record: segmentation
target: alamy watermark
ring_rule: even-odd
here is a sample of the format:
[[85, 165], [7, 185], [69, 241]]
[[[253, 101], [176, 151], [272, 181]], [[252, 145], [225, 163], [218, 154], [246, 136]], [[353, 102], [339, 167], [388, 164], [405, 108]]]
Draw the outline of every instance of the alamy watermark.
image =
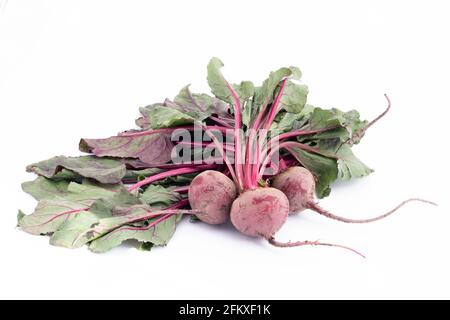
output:
[[[267, 130], [260, 130], [256, 131], [252, 129], [247, 130], [223, 129], [206, 129], [200, 126], [196, 126], [192, 129], [175, 129], [170, 137], [174, 145], [171, 155], [172, 162], [176, 164], [218, 164], [222, 165], [227, 163], [233, 165], [253, 166], [258, 166], [261, 171], [266, 175], [271, 175], [276, 173], [279, 165], [279, 141], [276, 137], [271, 138]], [[240, 135], [241, 146], [236, 146], [236, 134]]]

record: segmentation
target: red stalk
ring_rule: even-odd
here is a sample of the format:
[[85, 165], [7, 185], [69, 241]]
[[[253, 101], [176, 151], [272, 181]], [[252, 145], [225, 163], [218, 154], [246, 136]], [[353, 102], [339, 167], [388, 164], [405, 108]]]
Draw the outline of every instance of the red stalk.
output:
[[235, 149], [235, 165], [237, 182], [240, 190], [244, 189], [243, 188], [243, 174], [244, 176], [242, 165], [242, 157], [241, 152], [242, 154], [241, 141], [241, 128], [242, 124], [241, 111], [241, 104], [240, 99], [235, 91], [230, 84], [227, 83], [227, 87], [231, 94], [234, 101], [234, 111], [235, 125], [234, 129]]
[[[236, 175], [235, 171], [223, 149], [224, 149], [224, 145], [218, 141], [215, 135], [210, 132], [210, 130], [206, 129], [209, 127], [205, 125], [204, 126], [201, 122], [197, 123], [202, 127], [207, 135], [211, 138], [213, 142], [216, 146], [220, 154], [224, 160], [227, 166], [231, 176], [236, 185], [237, 185], [238, 189], [241, 189], [240, 186], [239, 182]], [[230, 129], [226, 129], [225, 133], [226, 132], [230, 131]]]
[[[125, 230], [134, 231], [143, 231], [148, 230], [152, 228], [157, 225], [157, 224], [166, 220], [172, 216], [176, 214], [176, 212], [171, 212], [173, 213], [169, 213], [165, 214], [147, 226], [143, 227], [135, 227], [119, 228], [115, 230], [114, 230], [109, 234], [119, 231], [127, 231]], [[179, 209], [189, 204], [189, 203], [187, 199], [185, 199], [171, 206], [162, 211], [166, 211]]]
[[228, 128], [233, 128], [233, 126], [228, 123], [224, 120], [214, 116], [210, 116], [209, 119], [210, 119], [222, 126]]
[[215, 168], [217, 166], [213, 165], [201, 165], [201, 166], [190, 168], [183, 168], [171, 170], [164, 172], [148, 177], [145, 179], [129, 187], [128, 190], [130, 192], [139, 188], [145, 185], [151, 184], [152, 183], [156, 181], [164, 179], [168, 177], [184, 174], [197, 172], [202, 171], [209, 169]]
[[312, 130], [298, 130], [292, 131], [285, 133], [279, 135], [271, 139], [270, 141], [283, 140], [289, 138], [298, 136], [303, 135], [307, 135], [320, 133], [335, 129], [336, 127], [329, 127], [331, 128], [327, 128]]
[[177, 187], [173, 189], [174, 192], [181, 193], [187, 193], [189, 189], [189, 186], [179, 186], [181, 187]]
[[252, 125], [248, 139], [248, 143], [246, 153], [247, 151], [247, 158], [246, 171], [251, 173], [251, 180], [257, 180], [254, 178], [257, 174], [258, 166], [260, 156], [257, 152], [257, 158], [256, 163], [253, 163], [254, 156], [253, 152], [253, 148], [258, 131], [260, 128], [264, 118], [268, 104], [269, 103], [265, 103], [258, 114], [257, 118], [255, 120]]
[[267, 130], [269, 130], [275, 118], [275, 117], [279, 111], [279, 107], [281, 99], [282, 96], [288, 79], [286, 78], [285, 78], [282, 83], [279, 91], [276, 98], [275, 98], [274, 102], [271, 107], [271, 109], [269, 113], [269, 115], [265, 123], [263, 128]]
[[150, 168], [169, 169], [173, 169], [189, 167], [195, 167], [203, 165], [207, 165], [209, 163], [204, 162], [200, 163], [189, 162], [191, 163], [178, 163], [158, 164], [147, 164], [149, 165], [145, 168]]
[[[81, 212], [86, 211], [90, 209], [88, 206], [87, 208], [75, 209], [64, 212], [61, 213], [54, 216], [48, 220], [42, 223], [31, 227], [38, 227], [46, 224], [49, 223], [54, 220], [62, 216], [72, 214]], [[29, 226], [28, 228], [30, 228]]]
[[[258, 116], [253, 125], [255, 130], [254, 134], [249, 137], [249, 143], [253, 145], [256, 139], [257, 143], [257, 156], [256, 163], [252, 164], [251, 166], [247, 166], [247, 168], [251, 173], [251, 185], [257, 186], [257, 180], [263, 176], [258, 176], [258, 171], [260, 164], [261, 157], [259, 149], [260, 149], [263, 143], [264, 136], [259, 135], [259, 138], [256, 138], [256, 131], [260, 130], [261, 124], [264, 130], [268, 131], [274, 120], [276, 115], [279, 111], [279, 107], [282, 96], [288, 79], [286, 77], [282, 83], [279, 91], [270, 109], [265, 121], [263, 121], [263, 115], [267, 107], [267, 103], [264, 107], [262, 111]], [[246, 150], [252, 149], [251, 147]]]
[[[190, 145], [196, 147], [204, 147], [208, 149], [214, 148], [218, 148], [216, 146], [212, 146], [211, 143], [205, 142], [194, 142], [182, 141], [177, 144], [186, 145]], [[235, 151], [234, 146], [224, 143], [223, 144], [223, 148], [228, 151], [234, 152]]]

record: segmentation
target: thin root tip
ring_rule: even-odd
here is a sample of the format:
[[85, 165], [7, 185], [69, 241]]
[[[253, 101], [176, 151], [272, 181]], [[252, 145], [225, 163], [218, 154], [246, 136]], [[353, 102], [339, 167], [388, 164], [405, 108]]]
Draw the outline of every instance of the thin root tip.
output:
[[358, 251], [349, 247], [337, 244], [328, 243], [324, 243], [317, 240], [315, 241], [311, 241], [305, 240], [307, 241], [290, 242], [292, 241], [284, 242], [278, 242], [274, 237], [270, 237], [266, 239], [270, 244], [276, 247], [283, 248], [302, 246], [310, 245], [311, 246], [326, 246], [344, 249], [352, 252], [358, 255], [363, 258], [367, 257]]
[[412, 198], [408, 200], [413, 201], [417, 201], [429, 204], [434, 206], [438, 206], [439, 205], [435, 202], [429, 200], [418, 198]]

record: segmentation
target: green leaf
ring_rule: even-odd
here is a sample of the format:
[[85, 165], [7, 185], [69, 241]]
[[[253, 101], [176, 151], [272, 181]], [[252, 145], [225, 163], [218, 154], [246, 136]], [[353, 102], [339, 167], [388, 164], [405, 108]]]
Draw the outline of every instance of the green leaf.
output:
[[150, 121], [151, 126], [153, 129], [166, 128], [190, 124], [194, 123], [196, 119], [192, 117], [187, 114], [177, 110], [178, 109], [171, 108], [164, 106], [158, 106], [151, 109], [148, 114]]
[[179, 185], [184, 185], [192, 183], [190, 182], [200, 173], [192, 173], [190, 174], [186, 174], [169, 177], [163, 180], [158, 181], [153, 183], [155, 185], [161, 185], [165, 187], [167, 187]]
[[98, 224], [100, 220], [117, 216], [122, 216], [127, 214], [137, 205], [142, 205], [142, 202], [136, 197], [124, 189], [122, 189], [111, 196], [99, 199], [93, 203], [88, 211], [81, 212], [71, 219], [68, 220], [59, 226], [50, 239], [50, 244], [68, 248], [78, 248], [89, 242], [91, 236], [88, 232], [94, 225]]
[[83, 180], [83, 176], [72, 171], [64, 168], [63, 169], [55, 174], [51, 179], [51, 180], [56, 181], [75, 181], [79, 182]]
[[71, 157], [59, 156], [27, 166], [27, 171], [36, 173], [47, 178], [54, 178], [57, 173], [64, 169], [66, 169], [76, 173], [83, 177], [94, 179], [102, 183], [112, 184], [115, 183], [119, 183], [126, 173], [126, 168], [124, 164], [119, 161], [105, 158], [98, 158], [93, 156]]
[[[42, 199], [38, 204], [33, 213], [29, 215], [22, 216], [19, 222], [19, 227], [26, 232], [37, 235], [42, 234], [47, 234], [55, 232], [64, 222], [72, 219], [81, 213], [81, 209], [87, 209], [97, 200], [103, 198], [112, 196], [117, 193], [118, 186], [112, 186], [106, 187], [91, 183], [86, 181], [82, 184], [71, 182], [67, 188], [67, 193], [56, 196], [52, 195], [49, 199]], [[36, 191], [33, 191], [34, 194], [43, 194]]]
[[152, 176], [163, 171], [162, 169], [154, 168], [147, 168], [149, 169], [135, 170], [127, 170], [127, 172], [124, 178], [125, 181], [140, 181], [146, 178], [147, 177]]
[[67, 194], [68, 190], [69, 182], [65, 181], [56, 181], [50, 180], [44, 177], [39, 177], [32, 181], [22, 183], [22, 187], [23, 191], [33, 196], [36, 200], [49, 199], [63, 197]]
[[289, 68], [291, 71], [291, 78], [295, 80], [300, 80], [302, 76], [302, 74], [301, 70], [297, 67], [293, 66], [290, 66]]
[[185, 86], [174, 99], [175, 106], [167, 100], [165, 104], [168, 106], [177, 108], [181, 111], [185, 112], [189, 115], [196, 119], [201, 121], [205, 119], [214, 113], [215, 114], [222, 115], [227, 114], [228, 109], [228, 105], [224, 102], [216, 98], [210, 96], [206, 94], [194, 94], [189, 91], [189, 86]]
[[19, 221], [25, 216], [26, 216], [24, 212], [20, 210], [19, 209], [17, 216], [17, 221], [19, 225]]
[[[143, 248], [148, 248], [154, 245], [161, 246], [166, 245], [173, 235], [176, 229], [177, 223], [181, 220], [181, 215], [175, 215], [157, 224], [153, 227], [145, 231], [145, 225], [129, 226], [123, 226], [93, 241], [89, 245], [89, 249], [96, 253], [104, 253], [119, 245], [124, 241], [133, 239], [146, 244]], [[147, 225], [155, 221], [155, 219], [148, 220]]]
[[183, 87], [178, 94], [174, 99], [174, 103], [182, 108], [182, 111], [189, 112], [206, 112], [210, 103], [208, 103], [207, 98], [211, 98], [206, 95], [197, 96], [197, 98], [192, 94], [189, 88], [189, 84], [188, 86]]
[[348, 145], [343, 144], [337, 153], [338, 158], [339, 156], [338, 162], [339, 178], [343, 180], [349, 180], [352, 178], [360, 178], [368, 175], [373, 172], [373, 170], [360, 161], [353, 153]]
[[330, 110], [323, 109], [319, 108], [315, 108], [311, 115], [308, 123], [307, 128], [312, 130], [319, 129], [335, 127], [338, 127], [342, 125], [341, 122], [341, 118], [337, 116], [336, 115], [336, 114]]
[[351, 144], [358, 144], [363, 137], [365, 132], [365, 129], [368, 123], [369, 122], [365, 120], [361, 120], [359, 112], [355, 110], [351, 110], [347, 112], [343, 112], [337, 109], [332, 108], [332, 111], [341, 116], [343, 120], [342, 123], [347, 129], [351, 138]]
[[19, 227], [24, 231], [36, 235], [44, 235], [53, 233], [59, 228], [61, 224], [67, 220], [73, 219], [81, 209], [87, 208], [83, 203], [64, 200], [41, 200], [38, 204], [33, 213], [29, 215], [22, 216], [18, 223]]
[[234, 89], [242, 101], [243, 100], [247, 100], [253, 97], [255, 91], [254, 84], [250, 81], [242, 81], [239, 85], [235, 84], [232, 85]]
[[329, 110], [319, 108], [315, 108], [306, 127], [308, 129], [336, 128], [336, 130], [329, 131], [318, 134], [313, 137], [316, 139], [322, 139], [339, 138], [343, 142], [347, 141], [355, 132], [366, 125], [367, 121], [360, 120], [358, 111], [352, 110], [346, 113], [334, 108]]
[[89, 211], [79, 212], [77, 215], [61, 224], [58, 228], [53, 234], [50, 239], [50, 244], [56, 246], [67, 248], [78, 248], [83, 246], [87, 241], [78, 241], [80, 236], [81, 235], [88, 230], [103, 217], [103, 215]]
[[172, 191], [168, 188], [166, 188], [160, 185], [151, 185], [141, 194], [140, 198], [146, 203], [152, 206], [152, 207], [156, 206], [161, 205], [166, 207], [176, 202], [181, 200], [181, 196], [179, 193]]
[[276, 122], [277, 124], [277, 129], [281, 132], [285, 132], [290, 131], [293, 129], [294, 123], [299, 117], [298, 115], [300, 114], [287, 112], [280, 116], [280, 121]]
[[147, 164], [163, 164], [169, 162], [171, 159], [171, 153], [173, 146], [169, 135], [156, 133], [151, 135], [139, 136], [117, 136], [104, 139], [81, 139], [79, 149], [84, 152], [93, 153], [99, 157], [108, 157], [131, 158], [138, 159]]
[[316, 194], [318, 198], [323, 198], [329, 195], [331, 190], [329, 185], [336, 180], [338, 176], [338, 172], [337, 163], [335, 159], [329, 158], [321, 155], [310, 153], [295, 147], [291, 149], [292, 153], [299, 162], [306, 168], [313, 173], [317, 180], [316, 183]]
[[268, 78], [263, 82], [262, 86], [255, 89], [255, 102], [257, 106], [263, 105], [267, 105], [273, 101], [275, 91], [281, 81], [285, 78], [291, 76], [291, 77], [299, 79], [301, 75], [301, 73], [299, 69], [295, 67], [290, 67], [288, 68], [281, 68], [277, 70], [270, 73]]
[[111, 213], [112, 216], [120, 216], [128, 214], [128, 211], [132, 210], [133, 207], [137, 205], [145, 205], [136, 195], [129, 192], [125, 188], [121, 188], [120, 190], [115, 192], [112, 196], [100, 198], [93, 203], [89, 210], [95, 213], [99, 213], [106, 212]]
[[336, 116], [340, 118], [341, 122], [342, 125], [350, 129], [348, 130], [353, 133], [360, 129], [364, 127], [368, 124], [368, 121], [360, 119], [360, 115], [358, 111], [354, 110], [351, 110], [347, 112], [343, 112], [338, 109], [334, 108], [330, 110], [337, 115]]
[[208, 83], [211, 89], [213, 94], [219, 99], [231, 104], [233, 104], [233, 100], [230, 92], [227, 86], [228, 83], [223, 76], [220, 70], [224, 65], [220, 59], [213, 57], [210, 61], [207, 67], [207, 77]]
[[121, 185], [117, 185], [101, 184], [87, 180], [84, 180], [81, 184], [79, 183], [71, 182], [68, 187], [68, 192], [64, 199], [74, 201], [81, 201], [86, 204], [89, 204], [99, 199], [109, 197], [114, 195], [125, 188]]
[[[296, 113], [281, 111], [276, 117], [274, 123], [276, 125], [275, 128], [278, 132], [278, 134], [284, 132], [288, 132], [290, 131], [303, 129], [306, 124], [310, 119], [311, 115], [315, 108], [312, 105], [306, 104], [300, 112]], [[299, 136], [299, 140], [303, 139]]]
[[281, 98], [281, 102], [284, 108], [287, 112], [296, 113], [300, 113], [304, 107], [306, 103], [308, 92], [308, 88], [306, 85], [302, 85], [296, 84], [290, 81], [289, 80], [286, 84], [283, 94]]
[[156, 129], [173, 127], [182, 125], [191, 124], [197, 121], [203, 121], [213, 114], [228, 116], [228, 105], [223, 101], [205, 94], [194, 94], [189, 90], [189, 86], [185, 86], [180, 91], [173, 101], [166, 99], [164, 103], [157, 103], [139, 109], [143, 117], [137, 120], [140, 127], [146, 127]]
[[309, 118], [307, 124], [304, 125], [302, 129], [316, 130], [327, 129], [326, 131], [312, 135], [304, 136], [299, 136], [297, 139], [302, 142], [307, 143], [313, 143], [321, 148], [319, 149], [330, 151], [334, 153], [349, 139], [352, 133], [352, 125], [354, 125], [354, 120], [350, 121], [346, 118], [346, 114], [335, 109], [327, 110], [319, 108], [315, 108]]

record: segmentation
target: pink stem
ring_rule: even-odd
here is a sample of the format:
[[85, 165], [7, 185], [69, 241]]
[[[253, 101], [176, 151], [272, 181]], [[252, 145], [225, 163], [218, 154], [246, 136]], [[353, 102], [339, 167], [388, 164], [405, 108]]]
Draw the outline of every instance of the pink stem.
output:
[[181, 193], [187, 193], [189, 189], [189, 186], [179, 186], [181, 187], [177, 187], [173, 189], [174, 192]]
[[324, 152], [318, 148], [312, 147], [302, 143], [293, 141], [287, 141], [280, 144], [281, 148], [283, 148], [290, 147], [288, 148], [296, 147], [306, 151], [314, 153], [322, 156], [331, 158], [335, 159], [339, 159], [339, 157], [333, 154], [326, 152]]
[[[209, 149], [213, 148], [217, 148], [216, 146], [212, 146], [211, 143], [205, 142], [194, 142], [182, 141], [177, 144], [185, 145], [189, 145], [193, 146], [209, 148]], [[224, 149], [229, 151], [234, 152], [234, 146], [224, 143], [223, 146]]]
[[[279, 107], [282, 96], [288, 79], [286, 77], [282, 83], [279, 91], [271, 107], [268, 115], [264, 122], [263, 127], [266, 131], [268, 131], [274, 120], [280, 108]], [[251, 170], [252, 172], [252, 183], [256, 185], [257, 183], [255, 180], [262, 177], [262, 175], [258, 176], [258, 170], [260, 166], [260, 162], [261, 156], [258, 154], [256, 163], [253, 166]], [[259, 136], [259, 139], [255, 139], [260, 147], [263, 143], [264, 136]], [[260, 124], [261, 119], [262, 121], [262, 116], [257, 118], [260, 120], [255, 124], [258, 126], [257, 129], [258, 131]], [[266, 152], [266, 150], [263, 151]], [[258, 152], [259, 154], [259, 149]]]
[[[132, 231], [143, 231], [151, 229], [159, 223], [165, 221], [177, 213], [169, 213], [162, 216], [156, 220], [145, 227], [130, 227], [117, 229], [111, 232], [112, 233], [118, 231], [123, 231], [127, 230]], [[189, 204], [188, 200], [186, 199], [185, 199], [165, 209], [166, 210], [173, 210], [181, 208]]]
[[[211, 133], [207, 126], [203, 125], [200, 121], [198, 125], [202, 126], [205, 132], [212, 140], [217, 147], [217, 149], [225, 162], [232, 178], [239, 190], [241, 189], [240, 185], [238, 180], [234, 169], [227, 156], [224, 152], [224, 145], [218, 141], [215, 135]], [[231, 130], [227, 129], [226, 132], [230, 131]]]
[[168, 177], [184, 174], [197, 172], [202, 171], [209, 169], [215, 168], [217, 166], [213, 165], [201, 165], [201, 166], [190, 168], [183, 168], [171, 170], [164, 172], [148, 177], [145, 179], [129, 187], [128, 190], [130, 192], [139, 188], [145, 185], [151, 184], [152, 183], [156, 181], [164, 179]]
[[89, 208], [84, 208], [71, 210], [64, 212], [58, 214], [54, 216], [48, 220], [40, 224], [32, 226], [30, 227], [38, 227], [46, 224], [51, 222], [52, 221], [62, 216], [77, 213], [85, 211], [87, 211], [91, 208], [87, 207]]
[[184, 199], [166, 208], [167, 209], [179, 209], [184, 207], [188, 205], [189, 205], [189, 203], [188, 199]]
[[298, 130], [292, 131], [285, 133], [279, 135], [271, 139], [270, 141], [283, 140], [289, 138], [298, 136], [303, 135], [307, 135], [325, 132], [336, 128], [338, 127], [331, 127], [329, 128], [325, 128], [313, 130]]
[[219, 118], [214, 116], [211, 116], [208, 118], [214, 121], [222, 126], [223, 126], [227, 128], [232, 128], [234, 127], [225, 121]]
[[173, 169], [189, 167], [195, 167], [209, 164], [204, 162], [200, 163], [195, 163], [191, 162], [193, 163], [179, 163], [159, 164], [150, 164], [145, 168], [150, 168], [169, 169]]
[[[255, 164], [254, 164], [250, 167], [251, 173], [251, 184], [253, 188], [256, 188], [258, 184], [257, 182], [258, 180], [257, 171], [258, 165], [260, 161], [260, 146], [258, 142], [256, 145], [256, 155]], [[255, 167], [256, 169], [256, 170], [254, 169]]]
[[242, 123], [241, 114], [241, 104], [240, 99], [235, 91], [230, 84], [227, 83], [227, 87], [231, 94], [233, 98], [234, 102], [234, 111], [235, 125], [234, 129], [235, 135], [235, 165], [237, 181], [240, 189], [243, 189], [243, 175], [242, 160], [241, 135], [241, 127]]
[[282, 96], [288, 79], [286, 78], [285, 78], [282, 83], [280, 89], [274, 102], [271, 107], [271, 109], [268, 117], [265, 123], [263, 128], [267, 130], [269, 130], [272, 124], [275, 117], [279, 111], [279, 107]]

